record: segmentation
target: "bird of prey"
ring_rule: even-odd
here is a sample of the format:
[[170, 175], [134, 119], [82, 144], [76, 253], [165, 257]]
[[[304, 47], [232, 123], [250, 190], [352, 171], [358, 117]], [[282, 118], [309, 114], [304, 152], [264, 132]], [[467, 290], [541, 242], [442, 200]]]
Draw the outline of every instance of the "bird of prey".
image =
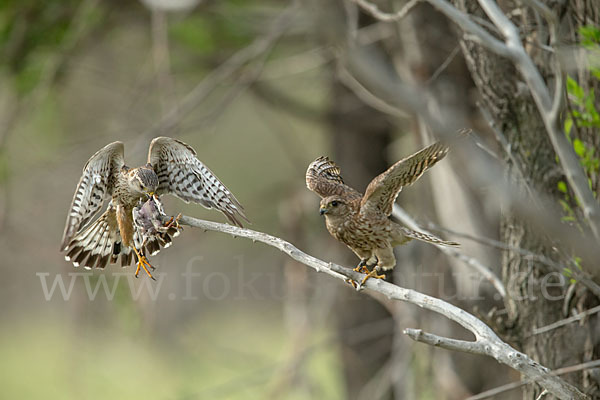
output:
[[[115, 263], [120, 255], [122, 267], [130, 264], [134, 254], [137, 263], [136, 278], [141, 268], [152, 278], [148, 268], [152, 268], [145, 255], [146, 251], [157, 252], [155, 240], [149, 250], [142, 246], [144, 236], [138, 225], [144, 224], [144, 218], [155, 218], [143, 210], [136, 227], [132, 211], [145, 199], [170, 193], [187, 202], [199, 203], [208, 208], [214, 208], [222, 212], [233, 225], [242, 226], [241, 219], [248, 221], [240, 203], [229, 190], [197, 157], [193, 148], [179, 140], [166, 137], [158, 137], [151, 142], [146, 165], [135, 168], [131, 168], [125, 165], [123, 142], [113, 142], [96, 152], [85, 165], [74, 195], [67, 218], [61, 248], [66, 254], [65, 259], [77, 266], [82, 265], [86, 268], [104, 268], [108, 262]], [[106, 200], [110, 201], [106, 211], [94, 220]], [[170, 243], [170, 232], [162, 232], [167, 235]]]
[[326, 157], [319, 157], [309, 165], [306, 174], [306, 184], [309, 189], [319, 195], [322, 199], [320, 203], [320, 214], [325, 216], [326, 226], [331, 235], [348, 246], [361, 259], [355, 271], [368, 273], [362, 283], [371, 277], [384, 278], [384, 275], [377, 275], [378, 271], [390, 270], [395, 266], [396, 260], [392, 249], [413, 239], [440, 245], [457, 246], [456, 242], [445, 241], [432, 235], [411, 230], [391, 220], [393, 204], [402, 188], [415, 182], [425, 171], [443, 158], [449, 149], [446, 145], [437, 142], [398, 162], [370, 182], [364, 195], [352, 188], [344, 184], [339, 167]]

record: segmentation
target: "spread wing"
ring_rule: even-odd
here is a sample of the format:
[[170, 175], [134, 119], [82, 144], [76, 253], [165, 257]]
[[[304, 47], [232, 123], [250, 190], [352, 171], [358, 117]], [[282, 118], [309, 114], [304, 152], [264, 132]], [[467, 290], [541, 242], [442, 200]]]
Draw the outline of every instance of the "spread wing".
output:
[[361, 211], [377, 211], [382, 212], [386, 215], [391, 215], [393, 205], [402, 188], [411, 184], [417, 180], [425, 171], [443, 158], [449, 150], [448, 146], [439, 142], [437, 142], [396, 163], [383, 173], [372, 180], [368, 186], [361, 202]]
[[362, 198], [361, 194], [352, 188], [344, 184], [343, 180], [340, 174], [340, 168], [332, 161], [327, 157], [321, 156], [312, 162], [309, 166], [306, 172], [306, 184], [309, 189], [317, 194], [322, 198], [325, 198], [334, 195]]
[[148, 160], [159, 178], [159, 185], [157, 191], [158, 195], [167, 193], [172, 194], [187, 202], [199, 203], [208, 208], [214, 208], [222, 212], [232, 224], [242, 227], [241, 219], [248, 220], [244, 213], [242, 205], [220, 180], [196, 157], [196, 153], [193, 148], [178, 140], [166, 137], [158, 137], [152, 141], [149, 149]]
[[124, 147], [122, 142], [114, 142], [109, 144], [94, 154], [84, 166], [82, 175], [77, 186], [71, 205], [67, 219], [62, 241], [61, 251], [66, 250], [72, 240], [80, 229], [85, 226], [96, 213], [101, 209], [103, 204], [106, 199], [111, 197], [114, 185], [117, 175], [124, 164]]

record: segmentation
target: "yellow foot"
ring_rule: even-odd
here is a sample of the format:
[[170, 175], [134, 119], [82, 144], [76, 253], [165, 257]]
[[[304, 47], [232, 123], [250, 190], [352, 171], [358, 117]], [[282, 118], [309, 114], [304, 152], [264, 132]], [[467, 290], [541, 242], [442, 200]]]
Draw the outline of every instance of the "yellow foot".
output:
[[366, 260], [361, 260], [361, 261], [353, 270], [356, 272], [368, 274], [369, 273], [369, 269], [368, 271]]
[[358, 289], [359, 286], [358, 286], [357, 282], [353, 281], [355, 280], [350, 279], [346, 279], [345, 282], [351, 285], [354, 289]]
[[178, 221], [182, 216], [180, 212], [176, 217], [171, 217], [170, 220], [163, 225], [164, 227], [169, 228], [173, 227], [176, 229], [180, 229], [180, 225]]
[[361, 286], [370, 278], [380, 279], [384, 279], [385, 277], [385, 275], [378, 275], [375, 267], [373, 270], [368, 273], [363, 279], [361, 282]]
[[366, 274], [370, 272], [369, 271], [367, 267], [363, 265], [359, 265], [353, 269], [355, 272], [364, 273]]
[[148, 267], [152, 269], [153, 270], [155, 269], [148, 261], [145, 256], [141, 255], [138, 251], [138, 250], [134, 248], [134, 250], [138, 258], [137, 267], [135, 274], [136, 279], [137, 278], [139, 273], [142, 268], [152, 280], [156, 280], [152, 275], [148, 269]]

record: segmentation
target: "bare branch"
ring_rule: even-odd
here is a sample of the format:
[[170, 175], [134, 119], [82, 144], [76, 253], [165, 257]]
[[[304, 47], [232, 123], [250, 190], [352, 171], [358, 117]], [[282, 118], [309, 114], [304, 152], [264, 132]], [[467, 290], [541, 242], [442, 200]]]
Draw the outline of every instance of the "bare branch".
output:
[[571, 317], [563, 319], [551, 324], [533, 330], [532, 335], [536, 335], [547, 332], [583, 319], [588, 316], [596, 313], [600, 312], [600, 306], [597, 306], [577, 314]]
[[357, 97], [373, 108], [386, 114], [401, 118], [408, 117], [406, 113], [400, 109], [388, 103], [374, 95], [357, 80], [344, 68], [340, 68], [338, 71], [338, 77], [343, 84], [351, 90], [352, 90]]
[[460, 340], [443, 337], [422, 331], [421, 329], [415, 329], [407, 328], [403, 332], [412, 339], [416, 341], [431, 345], [432, 346], [439, 347], [450, 350], [470, 353], [475, 354], [485, 355], [485, 350], [483, 347], [482, 343], [477, 342]]
[[[576, 388], [565, 381], [551, 374], [550, 370], [542, 366], [523, 353], [519, 352], [501, 340], [491, 328], [471, 314], [449, 303], [413, 290], [400, 287], [382, 280], [372, 279], [366, 281], [363, 287], [382, 294], [390, 299], [408, 302], [443, 315], [459, 324], [474, 334], [476, 343], [481, 347], [482, 352], [477, 354], [488, 355], [518, 371], [528, 378], [538, 380], [541, 386], [562, 399], [586, 399], [587, 397]], [[181, 224], [196, 227], [201, 229], [220, 232], [261, 242], [279, 249], [295, 260], [316, 270], [344, 281], [350, 280], [357, 281], [362, 280], [365, 275], [346, 267], [323, 261], [303, 252], [287, 241], [264, 233], [220, 223], [211, 222], [184, 216], [180, 220]]]
[[468, 39], [476, 42], [491, 50], [495, 53], [506, 57], [510, 57], [510, 50], [503, 42], [496, 38], [483, 28], [472, 20], [469, 15], [462, 12], [453, 6], [448, 2], [444, 0], [426, 0], [434, 7], [444, 14], [466, 32], [469, 33]]
[[366, 0], [351, 0], [354, 2], [367, 12], [377, 19], [384, 22], [391, 22], [398, 21], [405, 17], [421, 0], [411, 0], [404, 5], [400, 11], [393, 13], [387, 13], [382, 11], [374, 4]]
[[544, 397], [549, 394], [549, 391], [546, 389], [545, 389], [538, 395], [540, 396], [537, 396], [536, 400], [540, 400]]
[[560, 58], [557, 53], [556, 49], [558, 34], [558, 19], [555, 13], [549, 8], [538, 0], [525, 0], [526, 3], [531, 5], [537, 11], [544, 16], [548, 24], [550, 36], [550, 49], [554, 52], [555, 86], [554, 97], [549, 114], [550, 119], [557, 123], [558, 121], [559, 114], [563, 101], [563, 97], [564, 75], [562, 71], [562, 67], [560, 62]]
[[436, 231], [447, 233], [494, 248], [511, 251], [519, 254], [530, 260], [539, 262], [551, 268], [557, 272], [564, 273], [565, 268], [569, 268], [572, 273], [572, 278], [584, 286], [597, 296], [600, 297], [600, 286], [577, 267], [573, 260], [570, 260], [570, 264], [561, 264], [545, 256], [523, 248], [507, 245], [503, 242], [486, 237], [480, 236], [476, 236], [466, 233], [439, 226], [430, 222], [427, 224], [429, 229]]
[[[504, 37], [505, 43], [501, 42], [471, 20], [468, 15], [460, 11], [444, 0], [426, 0], [472, 36], [481, 44], [496, 54], [509, 58], [515, 65], [525, 80], [533, 97], [545, 126], [547, 133], [556, 152], [567, 179], [581, 203], [584, 214], [596, 239], [600, 239], [600, 207], [588, 185], [586, 176], [571, 146], [559, 128], [557, 122], [561, 100], [555, 96], [560, 96], [562, 88], [562, 74], [558, 72], [554, 100], [552, 100], [548, 89], [538, 69], [523, 47], [516, 27], [504, 14], [495, 1], [487, 0], [478, 0], [479, 4]], [[540, 3], [533, 3], [545, 16], [551, 25], [553, 20], [546, 9], [538, 7]]]
[[[514, 382], [497, 387], [467, 398], [466, 400], [480, 400], [492, 397], [504, 392], [516, 389], [527, 384], [534, 383], [535, 380], [526, 379], [516, 382]], [[595, 360], [562, 368], [554, 370], [551, 374], [555, 376], [558, 376], [583, 370], [600, 367], [600, 360]]]
[[[509, 51], [507, 47], [501, 41], [497, 39], [480, 26], [470, 19], [468, 15], [463, 13], [444, 0], [425, 0], [428, 2], [452, 20], [464, 30], [472, 34], [469, 38], [488, 47], [493, 48], [495, 53], [507, 56]], [[370, 13], [373, 17], [381, 21], [396, 21], [404, 17], [417, 2], [411, 5], [412, 1], [406, 4], [398, 13], [392, 14], [385, 13], [379, 10], [377, 6], [367, 0], [353, 0], [365, 10]]]
[[[470, 268], [472, 268], [490, 282], [502, 297], [502, 298], [506, 298], [506, 290], [503, 284], [496, 274], [488, 267], [484, 265], [478, 260], [472, 257], [466, 255], [458, 249], [440, 245], [435, 245], [442, 252], [461, 261]], [[394, 204], [392, 215], [400, 220], [404, 224], [411, 229], [429, 234], [424, 228], [420, 227], [412, 217], [407, 213], [398, 204]]]
[[428, 79], [424, 84], [429, 85], [436, 80], [439, 76], [448, 66], [454, 59], [459, 52], [460, 51], [460, 47], [458, 44], [451, 52], [446, 59], [434, 72]]

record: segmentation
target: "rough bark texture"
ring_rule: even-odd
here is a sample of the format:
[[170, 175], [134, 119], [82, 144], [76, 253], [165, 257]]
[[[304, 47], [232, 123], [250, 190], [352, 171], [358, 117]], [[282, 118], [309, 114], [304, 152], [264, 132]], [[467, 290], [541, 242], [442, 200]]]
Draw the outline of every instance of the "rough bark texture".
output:
[[[559, 276], [548, 277], [549, 271], [542, 265], [534, 263], [511, 250], [503, 253], [503, 267], [502, 276], [508, 292], [505, 304], [508, 311], [507, 326], [507, 335], [519, 349], [549, 368], [557, 368], [576, 364], [598, 358], [599, 352], [596, 317], [579, 324], [571, 324], [543, 334], [532, 335], [533, 330], [567, 317], [574, 310], [583, 310], [597, 303], [596, 299], [579, 285], [575, 285], [572, 297], [565, 298], [568, 282], [563, 286], [544, 290], [543, 286], [549, 282], [558, 282]], [[471, 41], [463, 40], [461, 44], [464, 55], [484, 105], [493, 116], [497, 125], [506, 135], [518, 165], [510, 165], [509, 176], [518, 181], [517, 168], [523, 175], [524, 181], [519, 182], [524, 189], [526, 184], [559, 201], [560, 195], [556, 188], [559, 181], [564, 178], [536, 107], [521, 79], [510, 62], [492, 54]], [[528, 249], [555, 259], [562, 257], [553, 247], [559, 243], [558, 238], [545, 237], [538, 232], [533, 232], [527, 224], [511, 215], [511, 210], [505, 210], [505, 216], [502, 222], [501, 235], [507, 245]], [[545, 2], [560, 16], [561, 36], [562, 41], [573, 43], [578, 26], [584, 23], [585, 18], [598, 17], [598, 2], [564, 2], [562, 6], [552, 2]], [[548, 44], [546, 24], [540, 25], [530, 9], [521, 8], [519, 16], [512, 19], [519, 26], [525, 42]], [[566, 379], [594, 397], [598, 397], [598, 383], [590, 372], [569, 374]], [[551, 85], [553, 80], [549, 55], [535, 46], [528, 46], [528, 50], [547, 82]], [[474, 0], [460, 0], [455, 2], [459, 8], [485, 19], [485, 15]], [[524, 391], [524, 399], [534, 399], [541, 391], [538, 385], [528, 385]], [[588, 143], [595, 143], [592, 132], [580, 131], [578, 135]], [[512, 11], [522, 5], [504, 1], [501, 5], [505, 11]], [[580, 81], [587, 82], [586, 77], [580, 74]]]

